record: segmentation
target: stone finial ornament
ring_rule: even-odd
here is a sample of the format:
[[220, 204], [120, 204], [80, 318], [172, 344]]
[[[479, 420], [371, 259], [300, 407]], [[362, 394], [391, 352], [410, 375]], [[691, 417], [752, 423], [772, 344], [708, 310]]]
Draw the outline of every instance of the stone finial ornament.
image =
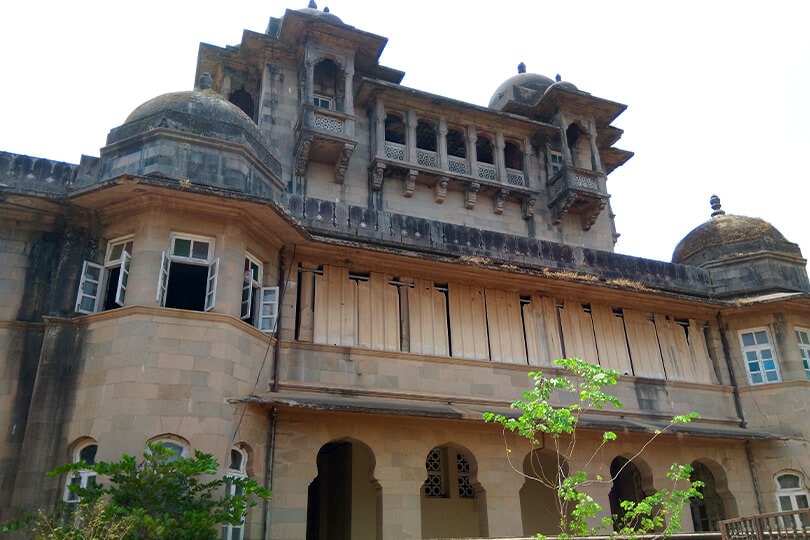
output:
[[555, 76], [555, 80], [556, 82], [560, 82], [562, 79], [560, 74], [558, 72]]
[[713, 211], [710, 216], [714, 218], [718, 216], [725, 215], [725, 211], [721, 209], [721, 205], [720, 198], [716, 195], [712, 195], [710, 198], [710, 204]]
[[329, 7], [327, 5], [325, 8], [324, 6], [323, 12], [326, 13], [330, 13]]
[[526, 71], [526, 65], [524, 62], [520, 62], [517, 67], [517, 70], [519, 74], [525, 73]]
[[314, 0], [310, 0], [307, 7], [310, 9], [317, 9], [317, 5], [315, 1]]
[[198, 85], [200, 90], [207, 90], [212, 88], [213, 82], [212, 77], [209, 72], [204, 72], [200, 77]]

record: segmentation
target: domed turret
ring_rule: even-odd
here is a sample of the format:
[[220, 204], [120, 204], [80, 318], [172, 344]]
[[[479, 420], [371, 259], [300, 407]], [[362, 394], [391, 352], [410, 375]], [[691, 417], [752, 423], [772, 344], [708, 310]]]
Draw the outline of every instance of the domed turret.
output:
[[500, 85], [492, 96], [489, 103], [489, 107], [498, 110], [502, 110], [508, 101], [516, 101], [528, 105], [532, 105], [541, 97], [548, 87], [552, 85], [554, 81], [547, 77], [539, 74], [526, 72], [526, 66], [521, 62], [518, 67], [518, 74], [511, 77], [505, 81]]
[[280, 162], [271, 154], [269, 142], [254, 121], [238, 107], [210, 89], [211, 77], [206, 72], [200, 79], [200, 85], [196, 90], [168, 93], [155, 97], [135, 108], [122, 125], [111, 130], [107, 138], [107, 145], [100, 151], [104, 178], [110, 178], [125, 174], [159, 177], [212, 186], [266, 196], [274, 189], [282, 188]]
[[709, 268], [718, 293], [722, 295], [757, 292], [782, 291], [806, 291], [810, 288], [805, 267], [806, 261], [802, 258], [799, 246], [789, 241], [771, 224], [759, 218], [726, 214], [721, 208], [719, 196], [713, 195], [710, 200], [713, 211], [710, 220], [695, 228], [677, 244], [671, 262]]

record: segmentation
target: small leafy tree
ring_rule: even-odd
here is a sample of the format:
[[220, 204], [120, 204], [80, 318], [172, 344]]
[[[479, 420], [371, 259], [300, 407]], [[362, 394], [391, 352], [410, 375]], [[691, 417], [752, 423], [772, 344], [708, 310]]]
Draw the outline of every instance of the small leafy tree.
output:
[[[616, 478], [605, 478], [581, 470], [568, 472], [566, 465], [572, 463], [577, 440], [577, 427], [584, 414], [610, 406], [619, 410], [623, 405], [619, 400], [602, 389], [617, 384], [618, 372], [587, 363], [578, 358], [567, 358], [553, 362], [568, 372], [567, 376], [548, 377], [539, 372], [529, 373], [534, 380], [534, 387], [511, 405], [522, 414], [516, 418], [488, 412], [483, 415], [486, 422], [494, 422], [530, 441], [533, 447], [538, 446], [541, 438], [550, 441], [558, 457], [556, 471], [540, 471], [528, 477], [555, 491], [561, 538], [567, 538], [598, 534], [613, 530], [610, 534], [634, 537], [655, 532], [667, 537], [680, 529], [680, 513], [691, 498], [701, 497], [702, 482], [690, 482], [691, 466], [674, 463], [667, 475], [671, 485], [638, 501], [620, 501], [623, 516], [614, 515], [602, 517], [602, 508], [588, 493], [588, 488], [598, 483], [612, 483]], [[688, 422], [700, 416], [696, 412], [674, 417], [664, 429], [658, 431], [621, 467], [616, 476], [637, 457], [662, 433], [675, 424]], [[617, 438], [615, 432], [607, 431], [585, 461], [586, 467], [592, 463], [604, 446]], [[551, 398], [557, 392], [573, 396], [573, 405], [552, 405]], [[512, 452], [507, 443], [507, 457]]]
[[[68, 519], [39, 513], [30, 523], [36, 539], [61, 540], [111, 540], [115, 539], [132, 540], [150, 539], [213, 540], [218, 537], [217, 526], [223, 523], [240, 524], [247, 508], [255, 506], [257, 498], [268, 499], [271, 492], [259, 486], [254, 480], [240, 477], [212, 477], [217, 473], [218, 463], [211, 455], [197, 451], [194, 457], [188, 458], [177, 456], [175, 450], [158, 442], [150, 443], [140, 462], [133, 456], [125, 455], [115, 463], [99, 462], [93, 465], [82, 462], [65, 465], [52, 471], [48, 475], [76, 474], [80, 471], [92, 471], [105, 481], [91, 484], [84, 488], [74, 485], [68, 487], [82, 500], [78, 510]], [[229, 485], [237, 485], [235, 490], [224, 489]]]

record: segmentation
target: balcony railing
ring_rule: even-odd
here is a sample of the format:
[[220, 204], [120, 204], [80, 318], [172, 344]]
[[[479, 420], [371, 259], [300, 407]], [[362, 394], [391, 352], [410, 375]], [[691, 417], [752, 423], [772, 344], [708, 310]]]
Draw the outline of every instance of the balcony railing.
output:
[[318, 112], [314, 112], [314, 127], [324, 131], [337, 133], [341, 134], [345, 132], [345, 121], [341, 118], [331, 116]]
[[448, 168], [450, 172], [458, 174], [468, 174], [467, 163], [466, 158], [457, 157], [448, 155]]
[[523, 171], [509, 168], [506, 169], [507, 177], [507, 182], [509, 185], [520, 186], [522, 187], [526, 185], [525, 178]]
[[438, 155], [436, 152], [417, 148], [416, 152], [417, 154], [417, 163], [422, 166], [435, 168], [439, 168], [439, 164]]
[[725, 520], [720, 522], [721, 535], [723, 540], [759, 540], [776, 539], [805, 540], [810, 539], [810, 508], [791, 511], [763, 514], [755, 516]]
[[385, 143], [385, 157], [388, 159], [400, 161], [405, 161], [405, 146], [401, 144], [387, 141]]
[[497, 181], [497, 177], [496, 170], [494, 166], [486, 163], [477, 162], [477, 176], [482, 179], [487, 180], [494, 182]]

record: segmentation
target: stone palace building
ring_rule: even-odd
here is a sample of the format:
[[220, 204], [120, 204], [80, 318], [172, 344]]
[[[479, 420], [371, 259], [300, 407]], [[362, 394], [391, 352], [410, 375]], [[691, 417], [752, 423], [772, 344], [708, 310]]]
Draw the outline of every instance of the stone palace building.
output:
[[[557, 461], [550, 448], [516, 446], [508, 461], [501, 428], [481, 421], [482, 411], [502, 412], [530, 386], [529, 371], [554, 372], [553, 359], [576, 356], [622, 373], [616, 392], [626, 407], [587, 416], [578, 453], [568, 465], [611, 477], [671, 416], [696, 410], [703, 419], [666, 432], [617, 477], [592, 492], [603, 508], [617, 511], [616, 501], [661, 489], [671, 462], [690, 463], [707, 487], [682, 520], [685, 531], [715, 531], [719, 519], [807, 506], [810, 465], [810, 284], [801, 250], [763, 219], [730, 215], [713, 196], [711, 214], [675, 247], [671, 264], [613, 253], [616, 237], [607, 178], [633, 154], [615, 146], [623, 132], [612, 124], [626, 106], [524, 68], [495, 90], [486, 108], [402, 86], [403, 72], [377, 62], [387, 40], [312, 6], [271, 18], [265, 33], [245, 31], [239, 46], [200, 45], [195, 89], [162, 95], [135, 108], [122, 125], [112, 128], [98, 157], [82, 156], [77, 165], [0, 152], [0, 511], [5, 518], [18, 508], [50, 507], [71, 499], [65, 483], [90, 481], [90, 474], [46, 479], [45, 472], [70, 460], [116, 460], [124, 453], [139, 455], [149, 441], [164, 441], [185, 455], [198, 449], [218, 457], [223, 473], [250, 476], [273, 490], [273, 500], [250, 511], [243, 525], [223, 527], [225, 539], [515, 537], [556, 530], [550, 492], [519, 474]], [[593, 463], [583, 461], [606, 427], [620, 435]]]

